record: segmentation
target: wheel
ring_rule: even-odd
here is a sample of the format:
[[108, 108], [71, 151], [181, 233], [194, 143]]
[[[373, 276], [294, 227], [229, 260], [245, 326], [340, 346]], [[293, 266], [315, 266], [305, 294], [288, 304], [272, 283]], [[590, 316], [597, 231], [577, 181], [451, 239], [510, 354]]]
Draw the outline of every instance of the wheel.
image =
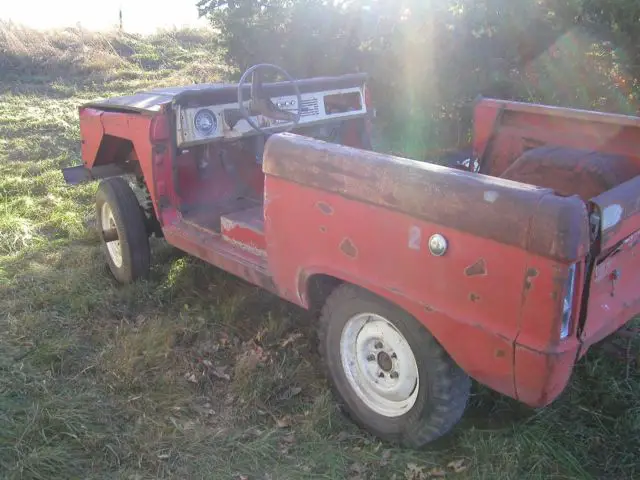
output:
[[135, 194], [129, 185], [123, 178], [113, 177], [100, 182], [96, 197], [97, 222], [103, 249], [109, 269], [117, 280], [122, 283], [130, 283], [140, 278], [147, 278], [150, 267], [150, 250], [147, 230], [145, 224], [145, 218]]
[[544, 146], [527, 151], [522, 155], [502, 173], [501, 178], [552, 189], [558, 194], [564, 196], [577, 195], [586, 201], [634, 177], [640, 173], [640, 169], [629, 159], [623, 156], [593, 151], [551, 146]]
[[461, 419], [469, 397], [470, 379], [455, 363], [427, 330], [407, 313], [367, 291], [351, 285], [342, 285], [331, 293], [321, 313], [319, 334], [320, 350], [330, 383], [347, 414], [359, 425], [382, 439], [417, 448], [446, 434]]

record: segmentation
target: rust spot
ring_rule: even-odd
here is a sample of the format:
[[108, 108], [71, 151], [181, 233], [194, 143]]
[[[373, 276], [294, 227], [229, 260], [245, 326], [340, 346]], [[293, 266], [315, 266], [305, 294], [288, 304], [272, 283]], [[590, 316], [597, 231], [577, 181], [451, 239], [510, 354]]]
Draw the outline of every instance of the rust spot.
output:
[[425, 312], [430, 313], [435, 312], [435, 310], [433, 306], [426, 304], [424, 304], [422, 305]]
[[324, 202], [320, 201], [316, 203], [316, 206], [323, 214], [328, 215], [332, 215], [334, 212], [333, 208], [328, 204]]
[[472, 292], [472, 293], [469, 294], [469, 300], [474, 303], [480, 300], [480, 296]]
[[392, 192], [388, 192], [388, 193], [383, 195], [382, 198], [385, 202], [391, 205], [395, 205], [397, 204], [397, 200], [395, 196]]
[[504, 357], [505, 355], [505, 351], [502, 349], [497, 349], [495, 352], [495, 356], [498, 358]]
[[486, 276], [487, 274], [486, 262], [482, 257], [473, 264], [469, 266], [465, 269], [465, 275], [469, 277], [476, 276]]
[[537, 269], [533, 268], [528, 268], [525, 275], [525, 279], [524, 284], [525, 290], [529, 290], [531, 288], [532, 284], [532, 279], [538, 276], [539, 273]]
[[319, 229], [321, 233], [326, 233], [327, 229], [325, 226], [320, 226]]
[[358, 252], [356, 247], [352, 241], [348, 238], [344, 238], [340, 245], [340, 250], [346, 255], [351, 258], [355, 258], [356, 257]]

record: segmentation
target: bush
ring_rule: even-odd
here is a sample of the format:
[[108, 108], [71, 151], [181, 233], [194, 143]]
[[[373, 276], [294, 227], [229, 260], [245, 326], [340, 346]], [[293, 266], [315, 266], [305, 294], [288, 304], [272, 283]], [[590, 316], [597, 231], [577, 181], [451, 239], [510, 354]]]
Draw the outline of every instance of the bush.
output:
[[[619, 52], [611, 48], [612, 40], [625, 47], [633, 45], [628, 39], [640, 30], [638, 24], [627, 20], [620, 26], [614, 23], [637, 8], [630, 0], [551, 0], [543, 2], [514, 2], [510, 0], [410, 0], [394, 2], [375, 0], [356, 0], [337, 2], [325, 0], [201, 0], [197, 6], [219, 32], [219, 44], [226, 49], [228, 60], [241, 70], [256, 62], [278, 63], [298, 77], [364, 71], [371, 75], [371, 85], [388, 148], [418, 157], [435, 148], [460, 146], [468, 141], [472, 102], [479, 95], [622, 112], [635, 112], [635, 71], [624, 68]], [[595, 4], [604, 4], [602, 11]]]

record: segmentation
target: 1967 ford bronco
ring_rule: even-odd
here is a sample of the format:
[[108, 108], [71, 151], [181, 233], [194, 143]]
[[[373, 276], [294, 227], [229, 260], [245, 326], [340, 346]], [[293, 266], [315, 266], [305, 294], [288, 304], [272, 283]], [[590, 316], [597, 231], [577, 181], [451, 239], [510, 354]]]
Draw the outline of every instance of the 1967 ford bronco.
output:
[[[237, 85], [212, 84], [161, 89], [89, 103], [79, 108], [83, 164], [63, 171], [69, 184], [101, 178], [96, 200], [99, 230], [110, 270], [121, 283], [147, 276], [150, 262], [149, 235], [163, 235], [168, 243], [307, 309], [320, 309], [320, 350], [336, 395], [354, 420], [379, 437], [417, 447], [446, 434], [463, 415], [472, 379], [535, 408], [550, 403], [564, 390], [576, 362], [592, 345], [618, 329], [640, 310], [640, 118], [486, 99], [475, 103], [473, 153], [468, 161], [446, 167], [372, 152], [369, 140], [371, 106], [364, 74], [295, 80], [277, 66], [259, 64], [247, 70]], [[141, 202], [123, 177], [135, 175], [149, 196]], [[274, 83], [262, 82], [264, 68], [279, 70], [286, 80]]]

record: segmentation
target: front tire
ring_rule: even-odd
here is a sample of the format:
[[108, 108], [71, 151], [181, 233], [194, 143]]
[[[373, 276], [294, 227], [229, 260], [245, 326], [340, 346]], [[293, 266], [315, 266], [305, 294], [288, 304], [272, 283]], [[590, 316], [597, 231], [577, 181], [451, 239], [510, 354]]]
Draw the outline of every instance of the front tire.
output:
[[420, 447], [446, 434], [461, 419], [469, 397], [470, 379], [454, 362], [428, 331], [406, 312], [363, 289], [350, 285], [342, 285], [332, 292], [323, 308], [319, 334], [320, 350], [331, 385], [349, 416], [361, 426], [382, 439], [414, 448]]
[[[150, 249], [148, 235], [145, 222], [145, 218], [135, 194], [129, 185], [123, 178], [113, 177], [100, 182], [96, 197], [96, 209], [98, 230], [102, 243], [102, 248], [110, 271], [118, 281], [124, 284], [131, 283], [138, 279], [147, 277], [150, 269]], [[105, 239], [104, 233], [114, 228], [117, 232], [117, 240]]]

